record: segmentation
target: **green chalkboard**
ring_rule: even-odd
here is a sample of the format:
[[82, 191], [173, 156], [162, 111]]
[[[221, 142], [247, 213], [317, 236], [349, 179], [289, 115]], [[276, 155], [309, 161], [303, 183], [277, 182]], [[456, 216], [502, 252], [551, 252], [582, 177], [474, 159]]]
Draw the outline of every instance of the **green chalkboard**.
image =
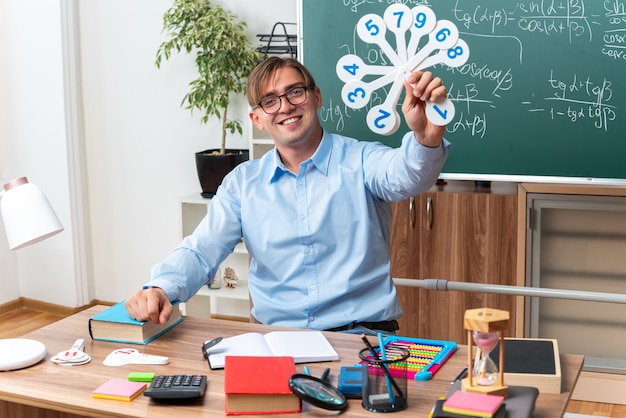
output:
[[[438, 64], [428, 68], [443, 79], [456, 109], [455, 117], [447, 126], [445, 136], [453, 146], [442, 177], [487, 180], [503, 180], [626, 183], [626, 0], [525, 0], [517, 1], [491, 0], [433, 0], [429, 1], [402, 1], [410, 8], [425, 4], [434, 12], [437, 20], [450, 20], [470, 49], [469, 60], [457, 69]], [[325, 129], [363, 140], [380, 141], [395, 147], [408, 129], [403, 122], [396, 133], [386, 136], [374, 134], [366, 124], [367, 111], [383, 99], [390, 86], [379, 89], [365, 108], [354, 110], [343, 103], [341, 93], [344, 83], [336, 74], [336, 63], [345, 54], [357, 54], [367, 65], [394, 66], [379, 45], [366, 43], [358, 36], [356, 28], [359, 19], [366, 14], [382, 15], [392, 1], [368, 0], [301, 0], [302, 61], [311, 70], [322, 91], [323, 104], [320, 114]], [[390, 46], [396, 49], [396, 40], [388, 30], [386, 37]], [[403, 42], [411, 42], [408, 31]], [[403, 98], [403, 92], [398, 105], [398, 112]], [[371, 76], [368, 82], [381, 76]]]

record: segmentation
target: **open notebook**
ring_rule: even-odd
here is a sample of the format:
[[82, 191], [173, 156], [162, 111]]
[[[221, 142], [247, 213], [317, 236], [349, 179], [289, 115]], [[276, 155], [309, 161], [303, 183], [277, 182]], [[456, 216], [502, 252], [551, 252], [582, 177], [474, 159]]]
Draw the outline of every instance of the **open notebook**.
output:
[[246, 333], [223, 339], [220, 343], [209, 349], [208, 362], [211, 369], [219, 369], [224, 367], [226, 356], [288, 356], [293, 357], [295, 363], [302, 363], [339, 360], [339, 355], [321, 331], [274, 331], [265, 334], [257, 333]]

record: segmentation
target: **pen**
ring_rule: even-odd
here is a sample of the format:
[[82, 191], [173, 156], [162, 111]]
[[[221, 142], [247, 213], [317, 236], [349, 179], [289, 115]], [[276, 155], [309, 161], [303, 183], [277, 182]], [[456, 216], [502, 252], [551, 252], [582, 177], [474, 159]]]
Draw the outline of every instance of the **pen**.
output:
[[308, 367], [308, 366], [305, 365], [303, 368], [304, 374], [308, 376], [310, 376], [310, 371]]
[[467, 365], [456, 377], [451, 383], [451, 385], [459, 381], [464, 378], [468, 370], [468, 369]]
[[329, 372], [330, 372], [330, 368], [326, 367], [321, 376], [321, 380], [326, 381], [328, 380]]

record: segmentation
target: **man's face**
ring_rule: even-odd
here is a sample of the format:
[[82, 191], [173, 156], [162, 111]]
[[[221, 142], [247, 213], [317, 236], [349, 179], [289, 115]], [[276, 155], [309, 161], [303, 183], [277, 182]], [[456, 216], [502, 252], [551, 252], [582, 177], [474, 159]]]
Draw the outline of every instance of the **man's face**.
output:
[[[321, 105], [321, 94], [318, 87], [305, 90], [306, 99], [302, 104], [293, 105], [284, 96], [280, 99], [280, 109], [274, 113], [268, 115], [260, 106], [250, 112], [250, 118], [257, 128], [267, 131], [274, 140], [277, 147], [286, 146], [297, 146], [301, 143], [314, 140], [319, 141], [321, 137], [321, 131], [317, 115], [317, 110]], [[263, 95], [262, 100], [270, 96], [281, 96], [295, 87], [307, 87], [300, 73], [291, 67], [281, 67], [272, 76], [268, 78], [263, 87]]]

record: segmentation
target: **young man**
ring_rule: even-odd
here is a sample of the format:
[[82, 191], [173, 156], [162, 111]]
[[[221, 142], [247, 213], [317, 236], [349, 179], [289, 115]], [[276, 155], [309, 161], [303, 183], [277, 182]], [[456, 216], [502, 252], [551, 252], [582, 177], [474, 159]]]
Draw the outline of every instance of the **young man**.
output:
[[252, 315], [263, 324], [315, 329], [361, 332], [369, 330], [394, 332], [402, 312], [390, 274], [390, 240], [391, 202], [402, 200], [428, 190], [436, 181], [447, 156], [449, 145], [443, 138], [445, 128], [431, 123], [425, 116], [425, 103], [446, 97], [446, 87], [429, 72], [415, 72], [407, 79], [402, 113], [411, 131], [405, 135], [401, 147], [393, 149], [378, 143], [360, 141], [323, 131], [316, 112], [322, 106], [322, 94], [307, 69], [296, 60], [273, 57], [260, 63], [249, 76], [247, 93], [251, 120], [257, 128], [268, 131], [276, 148], [259, 159], [240, 164], [226, 177], [209, 206], [207, 215], [191, 236], [185, 238], [167, 259], [153, 268], [151, 281], [125, 301], [129, 314], [137, 319], [164, 323], [172, 312], [171, 300], [186, 301], [213, 278], [219, 266], [242, 237], [251, 256], [248, 283], [253, 306]]

